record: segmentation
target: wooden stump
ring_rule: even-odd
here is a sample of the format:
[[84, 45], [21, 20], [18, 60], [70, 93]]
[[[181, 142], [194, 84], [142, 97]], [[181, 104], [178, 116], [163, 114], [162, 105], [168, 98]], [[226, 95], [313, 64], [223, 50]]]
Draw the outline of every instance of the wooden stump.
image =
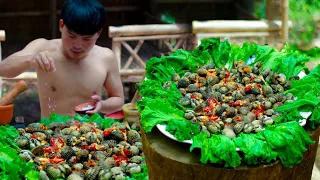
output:
[[188, 179], [203, 180], [207, 179], [214, 180], [226, 180], [230, 179], [234, 180], [238, 179], [241, 180], [246, 179], [255, 180], [253, 179], [261, 180], [265, 179], [272, 180], [278, 180], [282, 179], [295, 180], [299, 179], [304, 180], [311, 179], [313, 164], [314, 164], [319, 138], [320, 129], [319, 127], [315, 130], [307, 130], [311, 136], [312, 139], [316, 141], [315, 144], [308, 146], [308, 150], [304, 153], [303, 160], [300, 165], [296, 165], [292, 168], [284, 168], [279, 161], [268, 165], [250, 166], [242, 165], [236, 168], [224, 168], [221, 166], [210, 164], [201, 164], [200, 160], [200, 151], [189, 152], [190, 144], [179, 143], [164, 136], [155, 126], [152, 131], [149, 133], [142, 132], [143, 151], [146, 157], [146, 161], [148, 169], [149, 179], [152, 180], [190, 180]]

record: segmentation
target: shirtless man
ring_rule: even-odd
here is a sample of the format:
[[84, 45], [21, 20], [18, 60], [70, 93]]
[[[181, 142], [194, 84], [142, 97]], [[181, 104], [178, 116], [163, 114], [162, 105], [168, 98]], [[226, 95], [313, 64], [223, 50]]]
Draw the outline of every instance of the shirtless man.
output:
[[[61, 34], [61, 39], [45, 40], [47, 39], [37, 39], [31, 42], [22, 50], [11, 55], [0, 63], [0, 76], [13, 78], [29, 69], [34, 68], [37, 73], [38, 88], [42, 117], [47, 117], [53, 112], [65, 115], [75, 116], [73, 109], [76, 105], [86, 102], [91, 101], [97, 102], [96, 108], [86, 113], [94, 113], [98, 112], [107, 114], [120, 110], [124, 102], [123, 88], [119, 73], [118, 64], [114, 54], [110, 49], [97, 46], [95, 44], [101, 32], [106, 16], [105, 8], [95, 0], [67, 0], [61, 12], [62, 18], [59, 23], [59, 27]], [[108, 97], [105, 101], [101, 99], [103, 87], [106, 89]]]

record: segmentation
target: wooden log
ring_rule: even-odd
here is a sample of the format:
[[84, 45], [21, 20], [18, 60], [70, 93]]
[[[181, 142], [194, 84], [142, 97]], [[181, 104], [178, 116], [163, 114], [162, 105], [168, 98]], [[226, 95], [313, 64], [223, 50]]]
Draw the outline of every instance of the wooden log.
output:
[[296, 165], [292, 168], [286, 168], [278, 161], [271, 164], [255, 166], [251, 166], [241, 165], [236, 168], [224, 168], [221, 166], [210, 164], [202, 164], [199, 162], [200, 156], [200, 151], [189, 152], [190, 144], [179, 143], [164, 136], [156, 127], [149, 133], [142, 132], [143, 151], [146, 157], [146, 161], [148, 169], [149, 179], [152, 180], [166, 180], [170, 179], [181, 180], [225, 180], [229, 179], [236, 180], [250, 179], [251, 180], [280, 180], [285, 179], [306, 180], [311, 179], [312, 170], [319, 140], [320, 129], [319, 127], [313, 131], [308, 128], [308, 133], [311, 134], [311, 138], [316, 141], [315, 144], [308, 146], [308, 150], [303, 155], [303, 160], [300, 164]]
[[109, 37], [112, 38], [112, 37], [139, 36], [158, 35], [173, 34], [190, 33], [191, 31], [191, 27], [187, 24], [150, 24], [148, 25], [128, 25], [116, 27], [117, 26], [109, 26]]
[[[215, 33], [230, 32], [263, 32], [276, 31], [280, 31], [282, 22], [278, 20], [273, 21], [269, 22], [261, 20], [257, 21], [235, 20], [212, 20], [208, 21], [193, 21], [192, 24], [192, 32], [194, 33], [217, 32]], [[292, 23], [291, 21], [287, 23], [289, 27], [292, 27]]]
[[0, 30], [0, 41], [5, 41], [5, 31], [4, 30]]

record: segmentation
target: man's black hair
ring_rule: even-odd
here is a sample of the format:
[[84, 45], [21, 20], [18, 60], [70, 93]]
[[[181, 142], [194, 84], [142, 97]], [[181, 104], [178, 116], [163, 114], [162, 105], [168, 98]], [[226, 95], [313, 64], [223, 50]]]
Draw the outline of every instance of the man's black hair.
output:
[[82, 35], [92, 35], [99, 31], [103, 26], [106, 20], [106, 12], [102, 4], [101, 4], [96, 0], [66, 0], [63, 7], [61, 11], [61, 15], [64, 23], [67, 27], [67, 28], [76, 33]]

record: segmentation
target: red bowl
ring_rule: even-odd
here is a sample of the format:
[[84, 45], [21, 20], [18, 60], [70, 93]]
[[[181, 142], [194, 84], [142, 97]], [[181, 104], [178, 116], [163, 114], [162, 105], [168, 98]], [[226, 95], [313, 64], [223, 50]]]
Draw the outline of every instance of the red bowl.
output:
[[122, 110], [121, 111], [117, 111], [106, 115], [103, 117], [106, 117], [112, 119], [124, 119], [124, 114]]
[[10, 105], [0, 106], [0, 125], [5, 125], [11, 122], [13, 116], [14, 104], [8, 104]]
[[86, 110], [87, 111], [93, 110], [96, 106], [96, 102], [91, 101], [89, 102], [83, 103], [78, 105], [74, 107], [74, 111], [79, 114], [82, 115], [86, 114]]

